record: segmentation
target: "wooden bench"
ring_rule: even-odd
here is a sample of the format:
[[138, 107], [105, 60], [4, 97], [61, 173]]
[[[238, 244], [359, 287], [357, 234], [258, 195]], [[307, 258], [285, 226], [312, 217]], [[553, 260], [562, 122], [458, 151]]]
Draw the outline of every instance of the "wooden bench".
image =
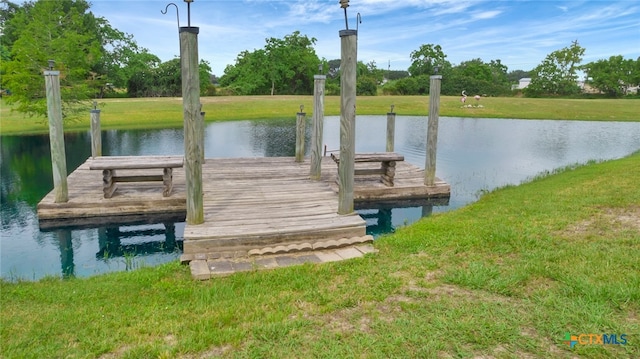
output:
[[[355, 154], [354, 160], [355, 164], [360, 163], [367, 163], [380, 162], [380, 168], [354, 168], [354, 175], [358, 176], [361, 175], [374, 175], [381, 174], [380, 178], [382, 183], [389, 187], [394, 187], [394, 182], [395, 170], [397, 161], [404, 161], [404, 156], [393, 152], [375, 152], [371, 153], [363, 153]], [[340, 158], [339, 153], [332, 153], [331, 157], [339, 166]]]
[[[103, 170], [103, 186], [104, 198], [111, 198], [117, 187], [117, 182], [138, 182], [163, 181], [163, 196], [166, 197], [170, 196], [173, 188], [172, 175], [173, 168], [183, 167], [183, 157], [173, 156], [106, 156], [102, 157], [95, 157], [90, 163], [89, 168], [92, 170]], [[162, 174], [153, 174], [117, 175], [116, 171], [123, 170], [157, 170], [162, 168]]]

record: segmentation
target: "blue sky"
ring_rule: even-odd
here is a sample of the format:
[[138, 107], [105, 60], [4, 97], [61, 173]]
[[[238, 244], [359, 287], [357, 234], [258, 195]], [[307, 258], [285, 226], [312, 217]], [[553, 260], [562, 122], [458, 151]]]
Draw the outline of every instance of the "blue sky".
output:
[[[511, 70], [529, 70], [535, 67], [551, 52], [569, 46], [575, 39], [586, 49], [583, 63], [604, 59], [614, 55], [622, 55], [626, 58], [637, 59], [640, 55], [640, 2], [635, 0], [615, 1], [536, 1], [394, 0], [351, 0], [347, 10], [350, 28], [358, 27], [358, 60], [367, 63], [374, 61], [380, 69], [406, 70], [410, 64], [410, 53], [424, 44], [439, 44], [450, 62], [455, 65], [478, 57], [487, 62], [498, 58]], [[233, 64], [238, 54], [245, 50], [251, 51], [265, 47], [265, 38], [281, 38], [295, 31], [317, 39], [315, 49], [318, 56], [328, 60], [340, 58], [340, 40], [338, 32], [345, 28], [344, 14], [338, 1], [196, 0], [191, 5], [191, 25], [199, 27], [199, 57], [209, 62], [215, 75], [221, 76], [227, 64]], [[166, 62], [179, 54], [178, 34], [175, 8], [171, 5], [166, 15], [160, 14], [171, 1], [143, 0], [93, 0], [91, 10], [96, 15], [106, 18], [114, 28], [133, 35], [137, 43]], [[172, 0], [179, 6], [181, 26], [187, 26], [187, 5], [181, 0]], [[357, 12], [361, 15], [361, 24], [356, 23]]]

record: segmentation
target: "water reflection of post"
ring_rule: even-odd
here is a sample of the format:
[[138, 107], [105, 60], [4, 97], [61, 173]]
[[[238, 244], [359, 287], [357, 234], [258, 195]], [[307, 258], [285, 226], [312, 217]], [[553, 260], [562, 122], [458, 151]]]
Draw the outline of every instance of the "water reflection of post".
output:
[[56, 234], [58, 238], [60, 253], [62, 274], [63, 278], [69, 278], [75, 276], [75, 269], [73, 248], [72, 241], [71, 230], [67, 229], [61, 229], [56, 231]]
[[431, 215], [433, 211], [433, 205], [431, 204], [427, 205], [422, 206], [422, 217], [427, 217]]
[[174, 251], [176, 247], [176, 243], [175, 224], [170, 222], [166, 222], [164, 223], [165, 231], [165, 252], [170, 252]]
[[392, 223], [392, 209], [390, 208], [385, 208], [383, 209], [379, 209], [378, 214], [378, 225], [383, 233], [389, 233], [393, 232], [394, 229]]
[[106, 227], [100, 227], [98, 230], [98, 239], [99, 249], [98, 256], [105, 260], [110, 258], [110, 257], [119, 255], [120, 249], [120, 244], [119, 226], [108, 226]]
[[367, 225], [367, 234], [373, 235], [380, 234], [392, 233], [394, 229], [392, 221], [392, 208], [380, 208], [374, 213], [360, 213], [360, 216], [365, 219], [375, 219], [377, 224], [375, 225]]

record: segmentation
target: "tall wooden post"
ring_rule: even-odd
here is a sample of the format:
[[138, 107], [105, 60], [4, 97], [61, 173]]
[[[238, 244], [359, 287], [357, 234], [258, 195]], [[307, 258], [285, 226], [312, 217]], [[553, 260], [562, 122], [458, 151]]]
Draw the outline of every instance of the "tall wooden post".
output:
[[437, 143], [439, 114], [440, 94], [442, 75], [432, 75], [430, 78], [430, 88], [429, 107], [426, 154], [425, 169], [425, 178], [424, 182], [426, 186], [434, 186], [435, 184], [436, 161]]
[[354, 210], [354, 169], [355, 147], [355, 127], [356, 105], [356, 77], [357, 55], [357, 30], [347, 30], [339, 31], [341, 42], [341, 105], [340, 109], [341, 113], [340, 120], [340, 159], [338, 171], [339, 193], [339, 197], [338, 214], [351, 214]]
[[313, 180], [321, 180], [321, 174], [322, 151], [323, 135], [324, 109], [324, 93], [326, 77], [325, 75], [314, 75], [314, 104], [312, 121], [313, 123], [311, 145], [311, 161], [310, 178]]
[[94, 108], [90, 111], [91, 145], [91, 152], [93, 158], [97, 157], [102, 156], [101, 129], [100, 118], [100, 110], [96, 109], [97, 105], [95, 101], [93, 102]]
[[306, 119], [306, 113], [302, 112], [304, 107], [303, 105], [300, 105], [300, 112], [297, 113], [296, 126], [296, 139], [295, 158], [295, 162], [303, 162], [304, 158], [305, 147]]
[[201, 163], [204, 165], [206, 161], [205, 158], [205, 124], [204, 120], [206, 112], [200, 112], [201, 117], [201, 121], [199, 123], [202, 127], [199, 131], [200, 135], [201, 147]]
[[395, 130], [395, 123], [396, 115], [394, 111], [394, 105], [391, 105], [391, 110], [387, 114], [387, 121], [386, 144], [386, 152], [394, 152]]
[[180, 35], [180, 49], [184, 122], [185, 167], [186, 185], [186, 220], [188, 224], [200, 224], [204, 222], [203, 203], [202, 176], [203, 148], [203, 133], [204, 127], [199, 94], [200, 93], [197, 36], [199, 32], [199, 27], [181, 27], [179, 31]]
[[54, 190], [54, 202], [59, 203], [68, 202], [68, 197], [67, 172], [65, 147], [61, 105], [60, 86], [59, 78], [60, 72], [52, 70], [53, 66], [53, 61], [49, 61], [50, 70], [44, 71], [46, 91], [48, 120], [49, 126], [50, 144]]

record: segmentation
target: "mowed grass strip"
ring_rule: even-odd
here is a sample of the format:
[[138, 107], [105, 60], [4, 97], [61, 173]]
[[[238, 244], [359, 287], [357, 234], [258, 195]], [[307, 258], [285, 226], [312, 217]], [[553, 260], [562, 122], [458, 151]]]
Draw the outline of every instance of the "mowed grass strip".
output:
[[[637, 180], [640, 176], [640, 152], [623, 159], [569, 168], [522, 185], [499, 189], [462, 209], [425, 218], [376, 241], [377, 254], [343, 262], [235, 274], [200, 282], [191, 279], [188, 267], [173, 263], [157, 267], [80, 279], [14, 283], [0, 282], [2, 318], [0, 356], [7, 358], [65, 357], [144, 358], [258, 357], [262, 358], [351, 357], [382, 358], [394, 357], [601, 358], [640, 358], [640, 193]], [[627, 345], [577, 345], [572, 349], [563, 342], [566, 333], [626, 334]]]
[[[508, 97], [487, 97], [478, 101], [468, 97], [466, 104], [476, 106], [471, 108], [464, 107], [458, 97], [444, 96], [441, 99], [440, 116], [533, 119], [586, 120], [611, 121], [640, 121], [640, 99], [613, 100], [609, 99], [543, 99]], [[102, 129], [135, 129], [183, 127], [183, 111], [181, 98], [134, 98], [132, 99], [104, 99], [98, 101], [101, 117]], [[206, 122], [219, 121], [284, 118], [296, 119], [296, 113], [300, 111], [300, 105], [304, 106], [304, 111], [310, 118], [313, 110], [313, 96], [221, 96], [217, 97], [201, 97]], [[386, 115], [393, 103], [396, 115], [428, 116], [428, 96], [362, 96], [357, 98], [357, 115]], [[8, 134], [48, 133], [47, 119], [41, 118], [29, 117], [11, 110], [4, 100], [0, 100], [0, 133]], [[90, 114], [83, 117], [66, 120], [65, 131], [85, 131], [89, 129]], [[340, 96], [326, 96], [325, 101], [325, 116], [335, 116], [340, 114]]]

